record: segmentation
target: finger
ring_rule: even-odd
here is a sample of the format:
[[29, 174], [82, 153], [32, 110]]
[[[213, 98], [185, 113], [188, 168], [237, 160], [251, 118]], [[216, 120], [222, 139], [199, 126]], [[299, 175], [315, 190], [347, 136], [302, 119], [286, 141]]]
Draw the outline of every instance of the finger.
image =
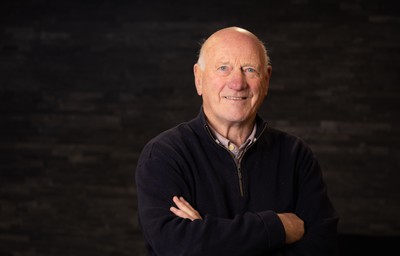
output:
[[180, 197], [179, 200], [184, 204], [186, 208], [185, 207], [185, 212], [190, 216], [192, 220], [197, 219], [202, 219], [202, 218], [198, 211], [194, 208], [182, 197]]
[[190, 204], [190, 203], [186, 201], [183, 197], [181, 197], [179, 198], [182, 203], [186, 205], [185, 206], [189, 209], [190, 209], [191, 212], [197, 212]]
[[[192, 220], [197, 219], [202, 219], [200, 215], [183, 197], [179, 197], [179, 198], [175, 196], [173, 199], [174, 202], [180, 210], [184, 212], [185, 216], [190, 219]], [[183, 213], [182, 214], [183, 216]]]
[[186, 202], [182, 202], [181, 199], [175, 196], [174, 195], [173, 200], [177, 207], [172, 207], [170, 208], [173, 213], [178, 216], [182, 218], [186, 218], [193, 219], [191, 214], [191, 210], [186, 206], [188, 205], [184, 203]]
[[177, 208], [172, 206], [171, 208], [170, 206], [170, 211], [172, 212], [178, 217], [186, 219], [190, 219], [192, 220], [189, 215], [184, 212], [185, 211], [180, 210]]
[[192, 211], [191, 208], [190, 204], [185, 201], [182, 197], [179, 198], [175, 196], [173, 199], [174, 202], [179, 209], [189, 214]]
[[196, 219], [202, 219], [202, 218], [198, 211], [194, 208], [182, 197], [180, 197], [181, 202], [183, 202], [189, 211], [190, 212], [186, 212], [194, 219], [191, 220]]

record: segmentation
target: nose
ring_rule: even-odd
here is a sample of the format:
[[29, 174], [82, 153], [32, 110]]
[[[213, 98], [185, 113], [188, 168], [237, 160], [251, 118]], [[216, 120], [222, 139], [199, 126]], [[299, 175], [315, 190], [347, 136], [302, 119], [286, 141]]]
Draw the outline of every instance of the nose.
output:
[[243, 72], [241, 69], [235, 69], [233, 70], [232, 70], [229, 76], [228, 86], [230, 89], [237, 90], [243, 90], [247, 85], [244, 73]]

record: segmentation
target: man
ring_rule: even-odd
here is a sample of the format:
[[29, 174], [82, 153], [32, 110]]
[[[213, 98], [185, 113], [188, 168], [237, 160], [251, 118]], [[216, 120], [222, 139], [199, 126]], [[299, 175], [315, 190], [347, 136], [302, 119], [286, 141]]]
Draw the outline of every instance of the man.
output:
[[328, 197], [320, 167], [311, 150], [301, 139], [270, 127], [257, 113], [267, 93], [272, 70], [265, 47], [257, 37], [249, 31], [236, 27], [228, 27], [215, 32], [202, 45], [198, 61], [194, 66], [195, 86], [203, 101], [201, 111], [196, 118], [162, 133], [148, 143], [142, 151], [136, 170], [136, 178], [138, 201], [138, 216], [149, 255], [319, 255], [336, 255], [338, 217]]

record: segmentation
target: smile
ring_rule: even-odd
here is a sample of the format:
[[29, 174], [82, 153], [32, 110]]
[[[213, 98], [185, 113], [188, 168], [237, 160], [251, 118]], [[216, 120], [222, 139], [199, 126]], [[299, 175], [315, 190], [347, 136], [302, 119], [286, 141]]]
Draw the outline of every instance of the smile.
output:
[[230, 100], [244, 100], [248, 98], [246, 97], [239, 97], [227, 96], [223, 96], [223, 98]]

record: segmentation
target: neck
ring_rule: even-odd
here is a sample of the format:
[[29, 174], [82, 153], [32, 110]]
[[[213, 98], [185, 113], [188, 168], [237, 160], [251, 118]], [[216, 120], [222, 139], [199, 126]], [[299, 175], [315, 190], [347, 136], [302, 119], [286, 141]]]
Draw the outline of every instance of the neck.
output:
[[247, 123], [220, 124], [213, 122], [208, 121], [210, 126], [217, 132], [235, 144], [235, 145], [240, 146], [244, 143], [249, 136], [253, 130], [254, 126], [254, 121]]

